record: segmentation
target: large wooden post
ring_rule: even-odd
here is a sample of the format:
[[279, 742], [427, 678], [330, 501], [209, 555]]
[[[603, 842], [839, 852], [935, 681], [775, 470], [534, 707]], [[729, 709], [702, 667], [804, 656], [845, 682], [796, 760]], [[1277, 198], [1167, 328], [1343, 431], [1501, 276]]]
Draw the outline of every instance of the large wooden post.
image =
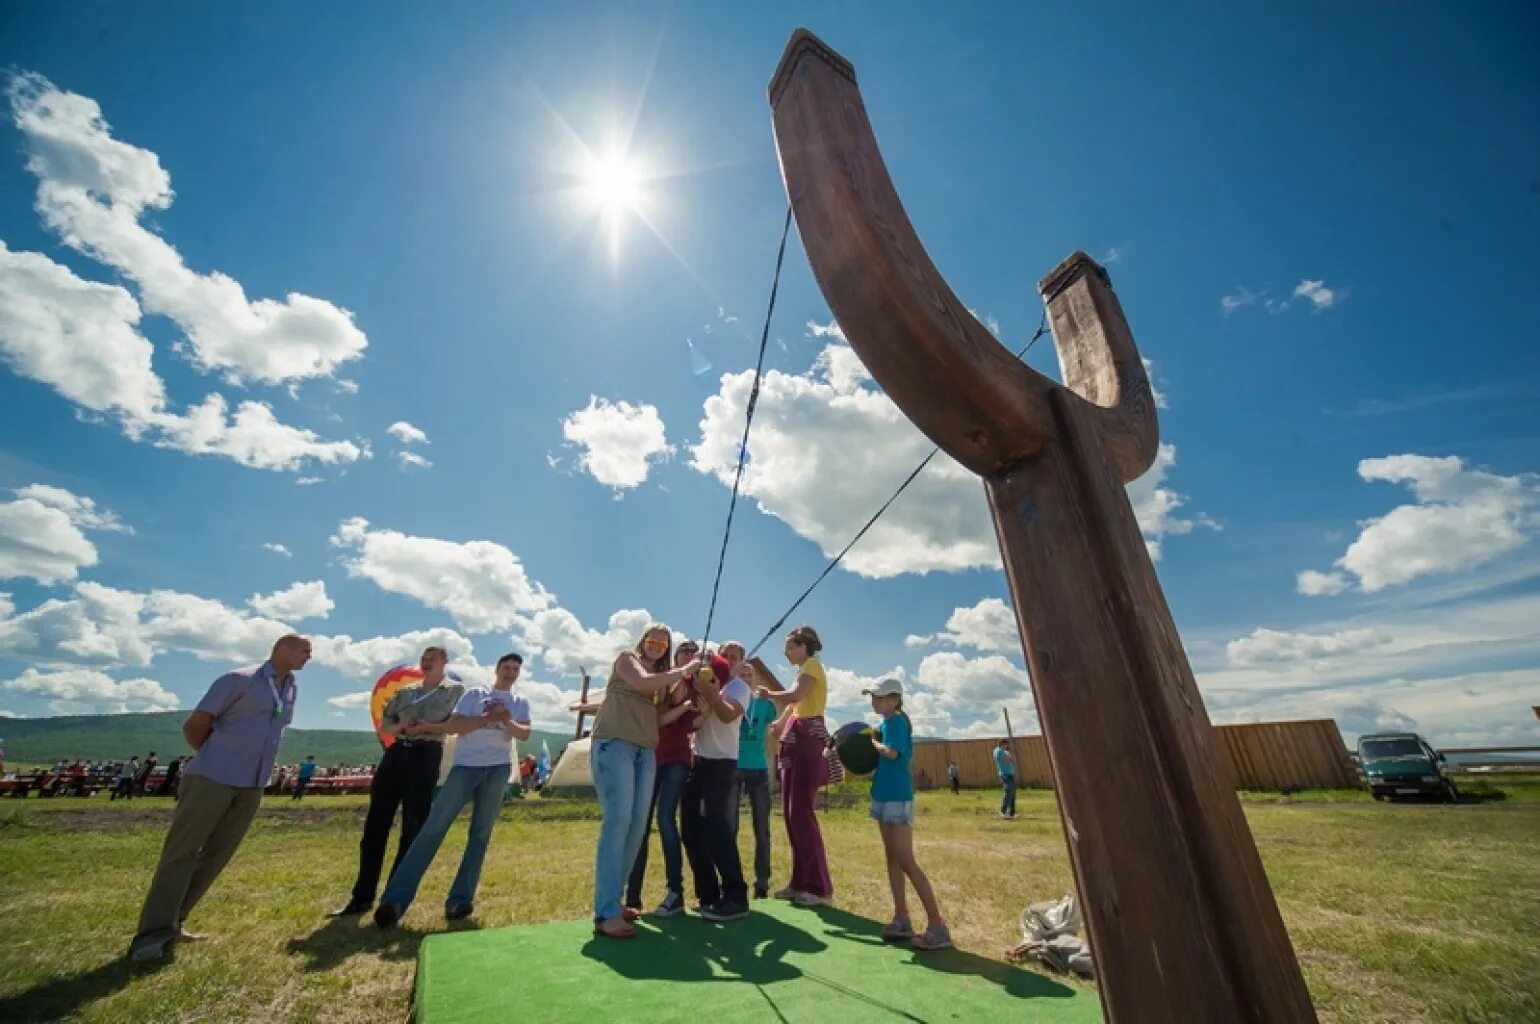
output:
[[823, 293], [849, 341], [889, 396], [934, 442], [984, 479], [1052, 767], [1069, 851], [1085, 911], [1106, 1017], [1115, 1022], [1313, 1021], [1315, 1012], [1123, 485], [1151, 466], [1159, 443], [1155, 407], [1137, 349], [1105, 271], [1081, 252], [1069, 257], [1040, 284], [1064, 373], [1061, 386], [1012, 357], [962, 306], [925, 254], [887, 175], [850, 64], [808, 32], [795, 32], [770, 87], [777, 147], [805, 249]]

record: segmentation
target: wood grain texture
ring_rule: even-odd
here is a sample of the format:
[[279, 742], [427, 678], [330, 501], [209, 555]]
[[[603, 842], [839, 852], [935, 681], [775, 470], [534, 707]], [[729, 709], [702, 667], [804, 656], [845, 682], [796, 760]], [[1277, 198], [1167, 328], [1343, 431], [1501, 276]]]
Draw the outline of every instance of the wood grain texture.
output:
[[1138, 352], [1104, 271], [1078, 252], [1043, 280], [1043, 291], [1067, 385], [1062, 387], [1013, 358], [963, 307], [925, 253], [886, 172], [850, 64], [804, 30], [794, 34], [771, 85], [773, 120], [786, 185], [813, 273], [851, 345], [886, 392], [914, 423], [959, 462], [984, 477], [1099, 973], [1102, 1003], [1110, 1021], [1311, 1021], [1314, 1010], [1192, 675], [1123, 486], [1150, 466], [1159, 440], [1154, 406]]

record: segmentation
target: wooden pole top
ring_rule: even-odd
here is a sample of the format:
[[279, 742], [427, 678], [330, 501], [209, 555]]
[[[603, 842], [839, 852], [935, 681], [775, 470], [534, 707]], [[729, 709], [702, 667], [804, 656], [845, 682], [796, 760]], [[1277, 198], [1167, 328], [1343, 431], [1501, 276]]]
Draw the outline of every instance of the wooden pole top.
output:
[[[768, 87], [784, 179], [813, 272], [850, 344], [885, 391], [925, 434], [970, 470], [987, 477], [1034, 455], [1057, 434], [1051, 396], [1064, 387], [1019, 361], [966, 309], [931, 261], [910, 222], [888, 174], [857, 87], [853, 66], [809, 31], [796, 30]], [[1154, 404], [1143, 365], [1104, 270], [1083, 253], [1075, 253], [1043, 281], [1044, 295], [1055, 299], [1053, 329], [1066, 385], [1077, 401], [1091, 403], [1120, 476], [1128, 482], [1152, 465], [1159, 441]], [[1085, 324], [1071, 331], [1067, 319]]]

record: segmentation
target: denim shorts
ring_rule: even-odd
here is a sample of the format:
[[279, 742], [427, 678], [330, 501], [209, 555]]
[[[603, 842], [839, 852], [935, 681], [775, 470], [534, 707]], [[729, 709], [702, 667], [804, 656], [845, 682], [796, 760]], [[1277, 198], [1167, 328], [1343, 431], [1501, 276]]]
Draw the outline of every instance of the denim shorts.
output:
[[900, 825], [912, 825], [914, 821], [914, 801], [879, 801], [873, 800], [870, 804], [870, 817], [874, 820], [887, 824]]

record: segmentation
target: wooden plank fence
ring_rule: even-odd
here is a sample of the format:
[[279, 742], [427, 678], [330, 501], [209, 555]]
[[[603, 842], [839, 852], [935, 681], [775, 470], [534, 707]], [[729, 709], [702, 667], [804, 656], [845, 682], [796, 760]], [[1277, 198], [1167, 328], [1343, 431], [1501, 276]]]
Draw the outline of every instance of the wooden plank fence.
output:
[[[1362, 782], [1333, 719], [1220, 726], [1214, 727], [1215, 740], [1227, 756], [1237, 789], [1266, 791], [1315, 788], [1358, 788]], [[992, 754], [1000, 740], [988, 738], [958, 741], [933, 741], [916, 744], [912, 767], [917, 789], [943, 788], [948, 785], [948, 762], [957, 762], [961, 786], [981, 787], [998, 785]], [[1052, 772], [1042, 736], [1017, 736], [1014, 746], [1019, 784], [1030, 787], [1053, 788]]]

